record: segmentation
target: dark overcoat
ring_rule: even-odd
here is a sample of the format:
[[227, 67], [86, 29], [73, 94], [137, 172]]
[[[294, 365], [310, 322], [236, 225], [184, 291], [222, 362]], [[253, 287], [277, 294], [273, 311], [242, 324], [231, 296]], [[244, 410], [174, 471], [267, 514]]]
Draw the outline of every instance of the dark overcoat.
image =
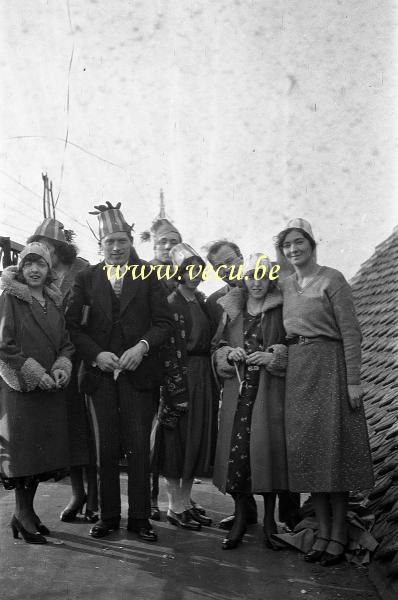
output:
[[[265, 493], [270, 491], [287, 489], [287, 475], [286, 446], [284, 424], [284, 410], [286, 354], [285, 335], [282, 320], [282, 295], [275, 289], [266, 295], [263, 306], [261, 323], [264, 349], [273, 346], [274, 357], [271, 364], [261, 367], [259, 386], [252, 413], [250, 441], [250, 462], [253, 493]], [[216, 349], [213, 356], [216, 372], [224, 381], [213, 481], [220, 490], [225, 493], [231, 446], [231, 439], [236, 409], [238, 404], [239, 384], [234, 366], [228, 364], [227, 357], [232, 348], [239, 347], [243, 348], [244, 343], [243, 330], [243, 309], [246, 301], [244, 291], [240, 288], [235, 288], [218, 300], [225, 311], [214, 340]], [[240, 375], [243, 379], [243, 370], [241, 366]]]
[[0, 472], [5, 477], [18, 477], [38, 474], [69, 467], [69, 451], [65, 391], [47, 392], [39, 389], [38, 384], [44, 373], [50, 373], [57, 368], [64, 368], [70, 377], [72, 364], [70, 359], [74, 350], [66, 330], [62, 309], [62, 298], [55, 286], [45, 288], [44, 292], [47, 297], [47, 315], [32, 298], [28, 286], [14, 280], [18, 269], [13, 266], [4, 270], [1, 282], [3, 293], [0, 298], [0, 451]]

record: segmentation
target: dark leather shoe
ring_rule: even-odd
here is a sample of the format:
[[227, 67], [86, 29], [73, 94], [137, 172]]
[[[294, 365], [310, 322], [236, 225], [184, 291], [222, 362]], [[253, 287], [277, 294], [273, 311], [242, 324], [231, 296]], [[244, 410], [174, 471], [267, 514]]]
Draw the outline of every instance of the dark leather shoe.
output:
[[127, 529], [129, 532], [133, 532], [137, 534], [139, 538], [149, 542], [156, 542], [158, 538], [157, 534], [152, 528], [149, 523], [145, 524], [135, 522], [135, 519], [128, 519]]
[[160, 511], [158, 506], [152, 506], [151, 508], [151, 512], [150, 519], [156, 521], [160, 521], [161, 519]]
[[212, 519], [200, 513], [196, 508], [192, 508], [189, 512], [192, 519], [198, 523], [199, 523], [204, 526], [211, 526], [212, 524]]
[[337, 554], [330, 553], [326, 551], [323, 554], [322, 558], [319, 563], [322, 566], [328, 567], [329, 566], [333, 566], [338, 564], [345, 560], [345, 550], [346, 544], [338, 540], [330, 539], [330, 542], [340, 545], [341, 552]]
[[314, 563], [319, 562], [325, 554], [324, 551], [316, 550], [311, 549], [310, 551], [305, 554], [304, 559], [305, 562]]
[[204, 508], [191, 498], [190, 501], [191, 507], [204, 516], [206, 515], [206, 511]]
[[244, 533], [245, 532], [241, 533], [235, 537], [226, 537], [222, 542], [222, 549], [227, 550], [231, 549], [235, 549], [242, 541]]
[[201, 524], [192, 518], [189, 510], [185, 511], [181, 513], [175, 513], [169, 509], [166, 517], [168, 522], [173, 525], [178, 526], [184, 529], [195, 531], [201, 531]]
[[83, 518], [84, 521], [90, 523], [94, 523], [98, 522], [99, 518], [98, 514], [96, 511], [86, 508]]
[[111, 520], [103, 521], [101, 520], [93, 526], [90, 531], [90, 536], [97, 538], [102, 538], [119, 529], [120, 525], [120, 520]]

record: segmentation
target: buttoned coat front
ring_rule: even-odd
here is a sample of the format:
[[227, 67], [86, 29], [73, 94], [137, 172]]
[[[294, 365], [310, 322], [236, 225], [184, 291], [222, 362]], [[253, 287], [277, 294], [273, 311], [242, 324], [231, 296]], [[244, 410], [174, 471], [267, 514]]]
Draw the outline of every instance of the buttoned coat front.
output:
[[69, 463], [69, 449], [65, 391], [46, 392], [38, 388], [38, 384], [43, 374], [52, 372], [55, 368], [63, 368], [70, 374], [72, 365], [70, 359], [74, 350], [66, 330], [62, 309], [62, 298], [54, 287], [44, 289], [47, 300], [47, 315], [39, 304], [32, 299], [28, 286], [15, 280], [17, 267], [9, 267], [3, 272], [2, 281], [3, 293], [0, 298], [0, 453], [0, 472], [5, 477], [17, 477], [41, 474], [67, 467]]

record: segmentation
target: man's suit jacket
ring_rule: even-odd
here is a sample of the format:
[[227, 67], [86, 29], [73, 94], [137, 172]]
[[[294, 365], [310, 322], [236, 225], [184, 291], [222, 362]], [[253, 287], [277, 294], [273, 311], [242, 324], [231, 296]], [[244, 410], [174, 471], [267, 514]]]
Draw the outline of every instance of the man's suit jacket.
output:
[[[124, 341], [123, 351], [137, 344], [143, 338], [149, 343], [149, 352], [135, 371], [126, 371], [134, 388], [141, 390], [146, 390], [158, 387], [162, 376], [162, 367], [160, 357], [160, 349], [172, 331], [173, 318], [162, 286], [154, 273], [146, 279], [133, 279], [129, 271], [124, 278], [122, 292], [120, 298], [120, 314], [119, 319]], [[89, 267], [76, 276], [72, 294], [66, 314], [66, 319], [71, 339], [75, 346], [79, 356], [83, 360], [84, 368], [80, 378], [82, 391], [90, 395], [98, 388], [104, 375], [98, 368], [91, 365], [101, 351], [108, 351], [112, 332], [112, 290], [103, 262]], [[133, 255], [130, 264], [148, 265], [148, 263]], [[83, 306], [89, 307], [87, 323], [82, 325]]]

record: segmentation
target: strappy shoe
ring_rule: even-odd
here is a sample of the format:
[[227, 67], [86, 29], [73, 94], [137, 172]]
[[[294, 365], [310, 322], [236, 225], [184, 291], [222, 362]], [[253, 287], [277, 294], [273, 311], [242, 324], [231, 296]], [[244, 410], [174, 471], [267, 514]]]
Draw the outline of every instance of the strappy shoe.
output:
[[319, 564], [324, 567], [333, 566], [338, 564], [342, 562], [345, 558], [345, 554], [346, 544], [338, 540], [332, 539], [328, 541], [338, 544], [341, 548], [341, 553], [335, 554], [325, 551]]
[[305, 554], [304, 559], [305, 562], [314, 563], [318, 562], [323, 559], [327, 545], [328, 544], [330, 540], [328, 538], [320, 537], [322, 536], [317, 536], [314, 546], [318, 540], [321, 540], [327, 542], [326, 547], [325, 545], [325, 550], [318, 550], [313, 548], [308, 552]]

